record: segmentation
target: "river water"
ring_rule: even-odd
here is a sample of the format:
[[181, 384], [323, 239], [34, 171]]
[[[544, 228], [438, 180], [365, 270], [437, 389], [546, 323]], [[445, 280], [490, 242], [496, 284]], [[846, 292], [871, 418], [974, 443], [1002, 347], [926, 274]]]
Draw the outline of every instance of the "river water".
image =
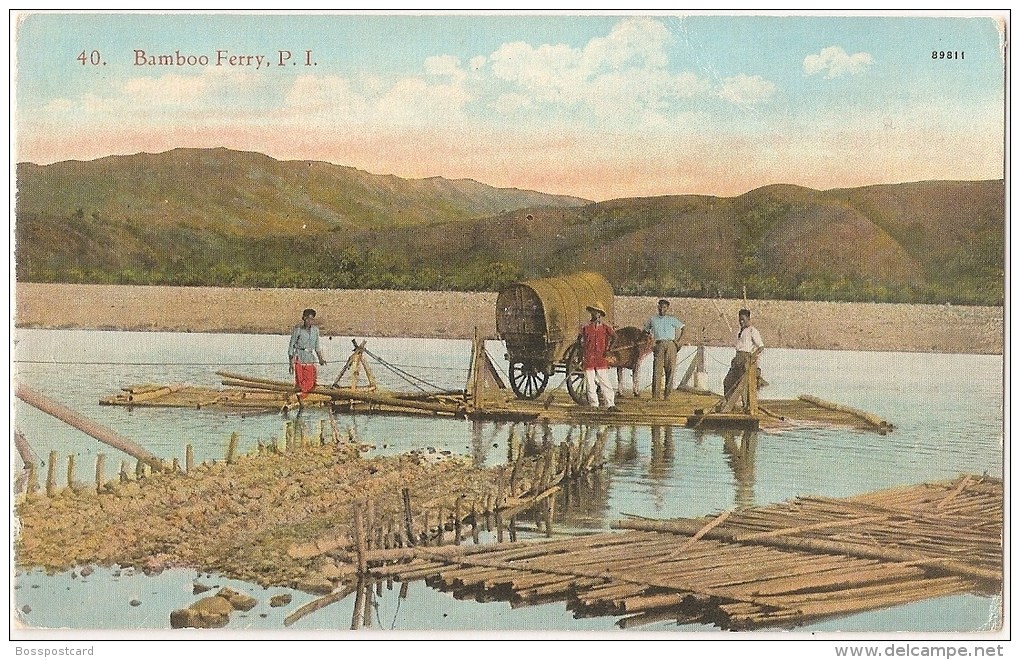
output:
[[[606, 471], [569, 502], [557, 501], [557, 525], [564, 531], [604, 530], [627, 514], [658, 518], [704, 516], [734, 506], [764, 505], [802, 495], [843, 497], [893, 486], [953, 478], [965, 472], [1003, 477], [1003, 361], [1001, 356], [955, 355], [770, 349], [763, 367], [770, 384], [763, 398], [788, 398], [807, 393], [873, 412], [897, 426], [888, 436], [840, 429], [801, 429], [754, 434], [699, 432], [680, 427], [623, 427], [611, 429]], [[14, 378], [137, 442], [158, 456], [183, 459], [186, 444], [192, 444], [196, 460], [222, 459], [231, 432], [240, 432], [242, 452], [282, 434], [285, 420], [278, 414], [243, 414], [200, 410], [99, 406], [99, 399], [134, 383], [178, 383], [219, 387], [218, 369], [287, 381], [286, 336], [255, 335], [19, 330], [15, 333]], [[32, 571], [15, 577], [14, 603], [21, 621], [28, 627], [87, 629], [168, 629], [169, 611], [193, 603], [194, 571], [177, 569], [150, 576], [98, 567], [88, 578]], [[417, 582], [400, 595], [398, 586], [374, 599], [372, 628], [387, 630], [613, 631], [617, 617], [576, 618], [560, 603], [513, 609], [508, 604], [461, 601]], [[336, 421], [385, 454], [428, 446], [470, 456], [479, 465], [505, 462], [509, 425], [429, 418], [338, 415]], [[977, 631], [997, 624], [998, 600], [969, 595], [938, 599], [811, 624], [800, 631]], [[380, 339], [370, 339], [368, 349], [397, 369], [392, 370], [372, 360], [373, 371], [383, 386], [407, 391], [423, 381], [441, 388], [464, 388], [471, 344], [464, 340]], [[15, 405], [15, 424], [40, 458], [56, 449], [63, 460], [73, 453], [83, 475], [101, 450], [109, 467], [129, 458], [19, 401]], [[290, 590], [263, 588], [214, 576], [203, 576], [202, 581], [252, 593], [260, 602], [250, 613], [234, 613], [229, 628], [281, 630], [284, 616], [315, 597], [297, 591], [290, 606], [270, 609], [268, 596]], [[349, 630], [354, 606], [354, 596], [297, 621], [297, 630]], [[320, 382], [332, 382], [352, 349], [351, 337], [323, 338], [329, 366], [320, 368]], [[719, 391], [732, 350], [708, 348], [709, 386]], [[712, 627], [658, 623], [642, 630], [711, 633]], [[327, 412], [311, 409], [304, 412], [309, 428], [316, 429]], [[487, 348], [505, 374], [502, 344], [489, 341]], [[553, 440], [562, 441], [571, 429], [553, 425]], [[681, 350], [681, 373], [695, 349]], [[643, 365], [647, 382], [651, 364]]]

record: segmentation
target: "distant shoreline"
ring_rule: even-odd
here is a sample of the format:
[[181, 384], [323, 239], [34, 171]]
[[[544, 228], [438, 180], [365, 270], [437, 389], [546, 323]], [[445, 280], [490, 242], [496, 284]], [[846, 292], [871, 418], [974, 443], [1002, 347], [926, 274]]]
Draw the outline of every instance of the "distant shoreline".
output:
[[[322, 333], [329, 335], [371, 337], [471, 338], [476, 327], [483, 336], [495, 337], [495, 293], [370, 290], [326, 290], [18, 283], [15, 287], [15, 327], [25, 328], [284, 334], [298, 321], [303, 307], [317, 308]], [[687, 324], [686, 343], [713, 346], [729, 345], [738, 309], [746, 304], [754, 313], [754, 321], [769, 346], [786, 348], [979, 354], [1003, 354], [1003, 308], [946, 305], [806, 302], [792, 301], [673, 298], [672, 312]], [[641, 325], [655, 310], [655, 297], [616, 297], [616, 326]]]

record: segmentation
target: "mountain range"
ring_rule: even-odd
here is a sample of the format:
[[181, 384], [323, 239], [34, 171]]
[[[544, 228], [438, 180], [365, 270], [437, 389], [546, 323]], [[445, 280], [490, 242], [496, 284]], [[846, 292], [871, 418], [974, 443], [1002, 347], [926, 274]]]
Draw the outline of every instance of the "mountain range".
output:
[[1002, 304], [1004, 292], [1005, 189], [1003, 180], [914, 182], [820, 191], [793, 185], [771, 185], [733, 197], [682, 195], [619, 199], [600, 202], [513, 188], [497, 188], [471, 180], [407, 179], [316, 161], [278, 161], [264, 154], [217, 149], [189, 149], [41, 165], [17, 164], [16, 271], [18, 280], [154, 284], [497, 290], [511, 281], [588, 269], [602, 272], [620, 293], [661, 295], [738, 296], [803, 299]]

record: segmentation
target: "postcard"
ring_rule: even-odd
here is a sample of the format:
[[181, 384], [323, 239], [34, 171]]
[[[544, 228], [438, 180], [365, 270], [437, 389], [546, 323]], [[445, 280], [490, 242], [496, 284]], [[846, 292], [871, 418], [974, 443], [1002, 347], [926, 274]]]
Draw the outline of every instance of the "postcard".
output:
[[21, 653], [92, 654], [99, 639], [683, 639], [725, 653], [736, 640], [781, 640], [803, 655], [920, 655], [1000, 653], [1009, 637], [1004, 500], [1008, 446], [1004, 414], [1008, 13], [488, 12], [215, 13], [17, 12], [12, 13], [12, 216], [13, 230], [11, 635]]

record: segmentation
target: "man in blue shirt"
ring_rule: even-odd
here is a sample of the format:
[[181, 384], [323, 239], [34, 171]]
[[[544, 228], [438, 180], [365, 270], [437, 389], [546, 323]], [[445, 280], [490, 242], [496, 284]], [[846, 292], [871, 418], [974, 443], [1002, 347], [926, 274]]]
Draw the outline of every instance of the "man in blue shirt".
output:
[[658, 398], [661, 390], [663, 399], [668, 399], [673, 389], [674, 385], [676, 358], [684, 328], [684, 324], [676, 317], [669, 314], [670, 301], [661, 298], [658, 302], [658, 314], [651, 317], [645, 325], [645, 330], [650, 332], [654, 341], [653, 360], [652, 399]]

